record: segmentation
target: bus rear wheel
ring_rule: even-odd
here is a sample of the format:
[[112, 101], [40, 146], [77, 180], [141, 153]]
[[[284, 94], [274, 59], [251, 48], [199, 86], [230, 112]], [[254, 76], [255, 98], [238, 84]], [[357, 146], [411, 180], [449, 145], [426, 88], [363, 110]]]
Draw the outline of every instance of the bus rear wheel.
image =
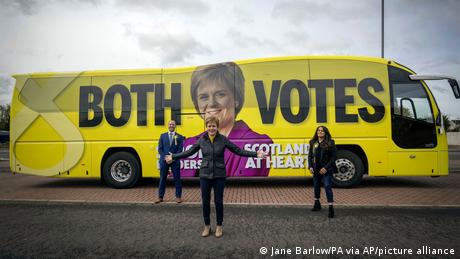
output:
[[337, 158], [336, 162], [337, 172], [333, 173], [333, 178], [332, 180], [335, 186], [340, 187], [351, 187], [359, 184], [362, 179], [364, 172], [364, 165], [360, 157], [354, 153], [348, 150], [337, 150]]
[[123, 151], [112, 154], [108, 157], [104, 163], [102, 170], [103, 178], [106, 183], [110, 186], [114, 188], [128, 188], [132, 187], [136, 184], [140, 177], [140, 166], [138, 161], [133, 154], [128, 152]]

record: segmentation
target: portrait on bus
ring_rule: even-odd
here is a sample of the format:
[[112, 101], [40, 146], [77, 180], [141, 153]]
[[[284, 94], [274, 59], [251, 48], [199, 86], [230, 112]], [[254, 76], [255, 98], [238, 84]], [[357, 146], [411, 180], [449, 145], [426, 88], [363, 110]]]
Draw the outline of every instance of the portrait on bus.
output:
[[[197, 67], [192, 74], [190, 92], [193, 103], [197, 113], [199, 113], [203, 120], [208, 117], [213, 116], [217, 117], [220, 121], [219, 128], [219, 133], [227, 137], [243, 150], [246, 144], [269, 144], [273, 143], [272, 139], [267, 135], [258, 133], [252, 130], [245, 121], [237, 119], [238, 114], [243, 108], [245, 97], [245, 79], [240, 67], [232, 62], [227, 62]], [[252, 167], [248, 166], [248, 159], [258, 159], [238, 156], [227, 150], [224, 153], [227, 172], [227, 176], [268, 176], [269, 172], [269, 168], [259, 159], [258, 164]], [[189, 167], [190, 162], [184, 162], [181, 173], [182, 176], [196, 176], [198, 171], [197, 166]], [[184, 147], [187, 148], [196, 143], [203, 133], [187, 138], [184, 143]], [[197, 161], [201, 155], [197, 155], [191, 158], [187, 158], [182, 160], [193, 160]]]

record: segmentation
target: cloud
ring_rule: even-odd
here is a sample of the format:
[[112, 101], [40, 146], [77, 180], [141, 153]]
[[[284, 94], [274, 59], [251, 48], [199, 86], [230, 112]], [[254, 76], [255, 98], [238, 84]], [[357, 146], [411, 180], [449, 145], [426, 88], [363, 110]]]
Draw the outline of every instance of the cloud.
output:
[[104, 0], [66, 0], [72, 2], [76, 2], [87, 3], [92, 4], [96, 6], [100, 5], [104, 3]]
[[127, 36], [131, 36], [135, 34], [134, 26], [132, 24], [128, 23], [122, 23], [122, 27], [124, 28], [124, 34]]
[[289, 40], [287, 41], [293, 42], [300, 43], [304, 44], [309, 41], [310, 37], [309, 37], [308, 33], [300, 31], [288, 31], [284, 33], [284, 36]]
[[[264, 39], [260, 37], [252, 36], [245, 34], [238, 30], [234, 28], [230, 28], [229, 30], [228, 28], [226, 35], [229, 39], [235, 43], [235, 46], [237, 46], [244, 49], [249, 48], [259, 48], [262, 46], [269, 47], [273, 49], [281, 49], [281, 47], [273, 41]], [[257, 34], [252, 34], [255, 35]]]
[[431, 57], [425, 60], [424, 61], [420, 68], [421, 69], [428, 71], [433, 71], [438, 72], [445, 71], [447, 67], [448, 68], [452, 68], [452, 67], [456, 68], [460, 67], [460, 56], [456, 55], [448, 55], [450, 56], [445, 56]]
[[450, 92], [450, 90], [444, 87], [442, 87], [438, 85], [433, 85], [429, 88], [432, 89], [434, 91], [435, 91], [445, 94]]
[[0, 6], [2, 6], [2, 10], [3, 9], [8, 12], [15, 11], [21, 13], [25, 15], [32, 15], [37, 13], [40, 5], [39, 5], [38, 1], [34, 0], [13, 0], [15, 1], [9, 0], [0, 0]]
[[143, 11], [153, 8], [163, 11], [175, 11], [187, 14], [194, 15], [201, 15], [210, 11], [210, 5], [200, 0], [191, 1], [173, 0], [156, 0], [152, 1], [140, 0], [128, 0], [130, 1], [122, 0], [118, 0], [117, 3], [120, 7], [127, 7]]
[[9, 104], [11, 101], [12, 93], [15, 82], [15, 79], [5, 74], [0, 74], [0, 105]]
[[44, 6], [55, 5], [70, 3], [76, 4], [80, 4], [78, 3], [98, 5], [104, 2], [101, 0], [57, 0], [53, 1], [23, 0], [0, 0], [0, 6], [2, 7], [1, 11], [3, 11], [9, 15], [14, 15], [18, 13], [29, 16], [35, 15], [39, 13]]
[[281, 1], [275, 4], [273, 8], [272, 15], [274, 18], [278, 18], [285, 19], [293, 24], [298, 24], [315, 20], [326, 10], [330, 7], [326, 4], [311, 3], [309, 2], [294, 0], [288, 0], [286, 1]]
[[321, 1], [320, 3], [300, 0], [286, 0], [275, 3], [272, 12], [272, 17], [276, 19], [284, 19], [294, 25], [301, 25], [305, 23], [312, 22], [321, 19], [340, 21], [345, 21], [357, 19], [365, 19], [366, 14], [375, 14], [380, 6], [374, 2], [370, 3], [371, 1], [359, 1], [340, 3], [340, 1]]
[[164, 65], [182, 63], [188, 59], [192, 59], [194, 56], [202, 54], [212, 54], [212, 51], [207, 47], [199, 42], [189, 33], [176, 34], [166, 33], [162, 33], [148, 34], [140, 33], [135, 35], [138, 41], [139, 47], [144, 51], [152, 53], [162, 58], [162, 62]]
[[239, 5], [232, 7], [232, 16], [235, 17], [235, 21], [239, 23], [247, 25], [248, 24], [254, 23], [254, 16], [245, 8]]
[[357, 43], [343, 35], [338, 33], [330, 34], [332, 33], [325, 33], [319, 38], [315, 36], [314, 32], [310, 32], [306, 30], [297, 30], [293, 31], [288, 31], [283, 34], [283, 45], [290, 49], [290, 52], [295, 55], [350, 55], [354, 49]]

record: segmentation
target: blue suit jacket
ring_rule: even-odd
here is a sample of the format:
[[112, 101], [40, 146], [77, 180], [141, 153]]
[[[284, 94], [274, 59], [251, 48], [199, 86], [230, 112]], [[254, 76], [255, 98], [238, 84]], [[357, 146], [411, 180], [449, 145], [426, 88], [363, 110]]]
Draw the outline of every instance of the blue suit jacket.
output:
[[[172, 145], [170, 145], [169, 140], [169, 130], [168, 132], [161, 134], [160, 137], [158, 147], [158, 151], [160, 155], [160, 165], [165, 164], [165, 163], [164, 159], [166, 154], [167, 156], [170, 152], [174, 154], [179, 153], [183, 151], [183, 143], [185, 138], [181, 135], [176, 132], [176, 133], [172, 142]], [[177, 160], [172, 163], [172, 164], [179, 163], [181, 161]]]

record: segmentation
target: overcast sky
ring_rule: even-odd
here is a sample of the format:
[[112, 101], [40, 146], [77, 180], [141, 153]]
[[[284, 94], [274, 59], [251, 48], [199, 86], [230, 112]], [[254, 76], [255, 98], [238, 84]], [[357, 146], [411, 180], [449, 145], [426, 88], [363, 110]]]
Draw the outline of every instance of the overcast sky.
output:
[[[104, 69], [178, 67], [263, 57], [298, 55], [340, 55], [381, 56], [381, 0], [319, 1], [279, 0], [240, 1], [166, 0], [145, 1], [139, 0], [51, 0], [47, 1], [31, 0], [0, 0], [0, 104], [9, 104], [14, 83], [11, 74], [51, 71], [74, 71]], [[385, 5], [385, 57], [408, 66], [420, 74], [437, 74], [450, 75], [460, 79], [460, 1], [426, 0], [386, 0]], [[443, 112], [453, 118], [460, 118], [460, 100], [455, 100], [447, 82], [438, 81], [429, 84]]]

